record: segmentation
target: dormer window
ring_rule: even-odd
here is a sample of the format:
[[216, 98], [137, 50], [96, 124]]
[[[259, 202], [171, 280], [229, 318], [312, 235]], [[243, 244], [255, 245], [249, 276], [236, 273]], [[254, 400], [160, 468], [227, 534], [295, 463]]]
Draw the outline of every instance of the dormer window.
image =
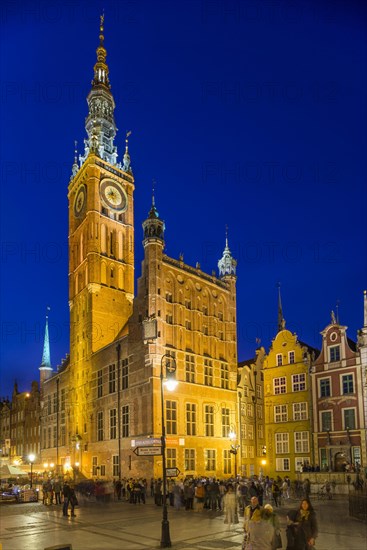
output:
[[277, 354], [276, 359], [277, 366], [282, 366], [283, 362], [283, 358], [282, 354]]
[[338, 345], [339, 346], [334, 346], [329, 348], [330, 360], [330, 362], [335, 362], [340, 361], [340, 346]]

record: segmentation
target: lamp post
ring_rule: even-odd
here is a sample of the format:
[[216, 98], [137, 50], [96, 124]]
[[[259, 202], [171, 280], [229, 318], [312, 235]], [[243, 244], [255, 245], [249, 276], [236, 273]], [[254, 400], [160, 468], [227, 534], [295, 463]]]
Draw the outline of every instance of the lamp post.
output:
[[[234, 454], [235, 464], [235, 472], [234, 470], [235, 478], [235, 489], [236, 505], [234, 522], [238, 524], [238, 520], [237, 499], [237, 458], [238, 450], [241, 446], [238, 444], [232, 443], [231, 446], [230, 453]], [[237, 437], [236, 433], [232, 430], [231, 430], [228, 435], [231, 441], [236, 441]]]
[[162, 444], [163, 491], [163, 514], [162, 519], [161, 540], [160, 547], [163, 548], [171, 547], [167, 503], [166, 501], [167, 497], [166, 462], [166, 433], [164, 407], [164, 368], [165, 370], [166, 380], [165, 384], [168, 390], [173, 391], [177, 385], [177, 382], [175, 378], [176, 366], [175, 359], [168, 354], [164, 354], [161, 359], [161, 370], [160, 374], [161, 392], [161, 410], [162, 432], [161, 442]]
[[34, 454], [30, 454], [28, 457], [30, 464], [31, 468], [30, 477], [30, 488], [32, 488], [33, 482], [33, 464], [35, 459], [35, 455]]

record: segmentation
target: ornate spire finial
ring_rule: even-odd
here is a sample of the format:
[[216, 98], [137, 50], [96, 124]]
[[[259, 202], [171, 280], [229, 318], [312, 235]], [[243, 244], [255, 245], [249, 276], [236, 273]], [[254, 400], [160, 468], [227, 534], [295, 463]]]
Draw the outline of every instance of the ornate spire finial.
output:
[[155, 206], [155, 190], [156, 182], [154, 178], [152, 181], [152, 203], [151, 208], [148, 214], [148, 218], [143, 222], [144, 238], [145, 242], [152, 237], [156, 242], [157, 239], [164, 244], [164, 234], [165, 226], [164, 221], [159, 218], [159, 214]]
[[152, 180], [152, 205], [154, 208], [155, 204], [155, 186], [156, 182], [154, 178]]
[[79, 167], [78, 166], [78, 161], [77, 157], [78, 155], [77, 146], [78, 142], [76, 141], [74, 141], [74, 162], [72, 166], [72, 174], [71, 179], [75, 176], [78, 171]]
[[337, 323], [334, 311], [332, 309], [331, 314], [331, 324], [335, 324], [333, 325], [337, 324]]
[[237, 261], [233, 258], [230, 250], [228, 244], [228, 228], [226, 224], [225, 242], [225, 246], [222, 257], [218, 262], [219, 276], [222, 277], [229, 275], [236, 275], [236, 271]]
[[125, 151], [123, 159], [123, 170], [126, 172], [132, 172], [131, 167], [131, 161], [128, 148], [128, 139], [132, 132], [131, 131], [127, 131], [126, 133], [125, 142]]
[[100, 45], [103, 46], [104, 38], [104, 11], [103, 11], [100, 17]]
[[281, 292], [280, 290], [281, 286], [280, 282], [277, 283], [278, 291], [278, 332], [279, 332], [285, 329], [286, 322], [283, 316], [282, 304], [281, 297]]

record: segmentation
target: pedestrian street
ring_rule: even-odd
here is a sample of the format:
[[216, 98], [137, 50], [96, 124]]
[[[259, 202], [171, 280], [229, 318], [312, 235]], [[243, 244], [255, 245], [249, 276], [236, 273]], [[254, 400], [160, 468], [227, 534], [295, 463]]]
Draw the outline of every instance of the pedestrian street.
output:
[[[44, 506], [40, 503], [12, 504], [1, 504], [0, 540], [2, 544], [2, 550], [42, 550], [52, 545], [72, 544], [73, 550], [142, 550], [159, 548], [161, 531], [162, 508], [155, 506], [149, 498], [146, 505], [132, 505], [122, 501], [105, 504], [93, 502], [83, 503], [76, 509], [76, 517], [63, 517], [61, 506]], [[219, 548], [229, 550], [240, 550], [243, 536], [242, 521], [230, 529], [224, 523], [223, 513], [205, 510], [201, 512], [169, 509], [170, 534], [173, 548], [180, 550], [213, 550]], [[316, 550], [366, 550], [367, 526], [361, 522], [347, 516], [348, 500], [343, 497], [330, 501], [314, 501], [319, 527], [319, 536], [316, 542]], [[283, 548], [286, 547], [285, 531], [287, 510], [298, 507], [298, 500], [292, 500], [276, 510], [280, 519]]]

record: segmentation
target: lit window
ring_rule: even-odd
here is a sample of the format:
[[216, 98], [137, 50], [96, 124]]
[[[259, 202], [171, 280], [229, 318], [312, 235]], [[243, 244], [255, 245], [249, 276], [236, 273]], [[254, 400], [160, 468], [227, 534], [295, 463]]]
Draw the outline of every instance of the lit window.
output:
[[230, 410], [227, 408], [222, 408], [222, 437], [227, 437], [229, 436], [230, 428]]
[[167, 434], [177, 434], [177, 402], [168, 400], [166, 402], [166, 422]]
[[206, 449], [204, 453], [205, 461], [205, 470], [208, 471], [215, 471], [216, 469], [216, 450], [214, 449]]
[[229, 475], [227, 474], [231, 474], [232, 455], [229, 449], [228, 451], [227, 449], [223, 451], [223, 462], [224, 474]]
[[186, 449], [186, 447], [184, 451], [185, 471], [194, 471], [195, 469], [195, 449]]
[[196, 434], [196, 404], [192, 404], [188, 403], [186, 405], [186, 431], [187, 435], [195, 436]]
[[188, 355], [188, 353], [185, 357], [185, 376], [186, 382], [195, 383], [195, 359], [193, 355]]
[[214, 435], [214, 406], [210, 405], [206, 405], [205, 408], [205, 436], [213, 437]]

